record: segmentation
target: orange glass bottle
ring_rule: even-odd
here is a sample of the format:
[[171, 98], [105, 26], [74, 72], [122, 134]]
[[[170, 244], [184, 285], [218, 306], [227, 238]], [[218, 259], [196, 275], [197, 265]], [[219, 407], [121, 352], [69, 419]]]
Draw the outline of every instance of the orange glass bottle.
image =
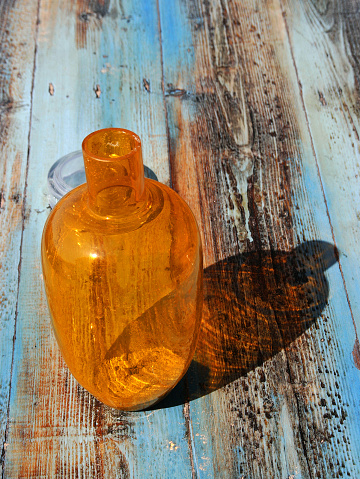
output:
[[202, 250], [198, 228], [193, 215], [186, 203], [171, 189], [155, 181], [144, 178], [140, 138], [128, 130], [111, 128], [94, 132], [85, 138], [82, 145], [87, 183], [71, 191], [55, 206], [46, 223], [42, 239], [42, 262], [45, 287], [55, 335], [67, 365], [80, 384], [101, 401], [110, 406], [125, 410], [136, 410], [148, 407], [158, 401], [170, 391], [186, 372], [194, 352], [200, 325], [202, 305]]

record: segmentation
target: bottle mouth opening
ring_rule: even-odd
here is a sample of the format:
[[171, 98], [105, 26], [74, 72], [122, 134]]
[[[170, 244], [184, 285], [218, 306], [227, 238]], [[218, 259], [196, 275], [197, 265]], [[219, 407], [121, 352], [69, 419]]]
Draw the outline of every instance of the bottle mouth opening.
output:
[[[83, 155], [81, 149], [70, 153], [58, 159], [51, 167], [48, 173], [48, 177], [47, 181], [48, 185], [48, 198], [50, 207], [53, 208], [60, 199], [74, 188], [86, 182], [86, 180]], [[159, 181], [154, 171], [144, 164], [144, 171], [145, 177], [157, 181]]]
[[93, 132], [84, 139], [82, 145], [83, 152], [89, 157], [102, 161], [116, 161], [130, 157], [137, 153], [141, 147], [141, 142], [139, 137], [134, 133], [126, 129], [114, 128], [108, 128]]

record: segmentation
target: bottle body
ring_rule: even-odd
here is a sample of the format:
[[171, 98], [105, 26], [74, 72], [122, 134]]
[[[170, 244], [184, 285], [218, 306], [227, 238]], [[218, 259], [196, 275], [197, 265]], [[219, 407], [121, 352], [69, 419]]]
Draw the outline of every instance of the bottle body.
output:
[[[142, 196], [133, 201], [130, 193], [124, 195], [125, 203], [121, 205], [121, 214], [107, 216], [89, 207], [89, 190], [84, 184], [71, 192], [56, 205], [45, 226], [42, 241], [42, 261], [45, 287], [54, 331], [63, 356], [72, 373], [81, 385], [101, 401], [110, 406], [125, 410], [135, 410], [148, 407], [158, 401], [172, 389], [187, 370], [194, 352], [200, 325], [202, 304], [202, 256], [201, 241], [195, 219], [185, 202], [171, 189], [157, 182], [145, 179]], [[113, 185], [108, 190], [110, 197], [114, 196]], [[128, 184], [121, 188], [131, 189]]]

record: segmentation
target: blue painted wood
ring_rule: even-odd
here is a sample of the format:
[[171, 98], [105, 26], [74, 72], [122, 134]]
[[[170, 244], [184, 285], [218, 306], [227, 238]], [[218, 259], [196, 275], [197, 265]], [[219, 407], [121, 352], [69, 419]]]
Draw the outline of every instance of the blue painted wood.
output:
[[[355, 6], [350, 2], [345, 1], [332, 9], [326, 10], [320, 3], [306, 2], [302, 3], [284, 2], [283, 7], [286, 13], [286, 25], [291, 47], [291, 53], [297, 66], [297, 76], [302, 85], [302, 99], [304, 103], [313, 152], [320, 173], [328, 214], [339, 251], [344, 285], [346, 289], [354, 323], [359, 335], [360, 323], [360, 305], [358, 291], [360, 265], [357, 250], [357, 244], [360, 233], [359, 214], [360, 210], [359, 149], [359, 115], [356, 107], [359, 90], [359, 70], [357, 64], [359, 41], [355, 32], [359, 25], [359, 20]], [[310, 44], [299, 39], [308, 36], [311, 31], [312, 40]], [[321, 68], [317, 67], [321, 61]]]
[[[2, 246], [5, 256], [6, 274], [0, 285], [7, 293], [6, 313], [10, 319], [0, 345], [4, 363], [2, 404], [6, 404], [16, 304], [22, 221], [24, 225], [17, 324], [8, 429], [3, 449], [4, 477], [199, 478], [271, 478], [356, 477], [360, 472], [359, 372], [352, 355], [356, 334], [349, 304], [356, 313], [357, 297], [356, 255], [357, 161], [356, 65], [343, 45], [345, 29], [354, 59], [359, 49], [348, 18], [333, 10], [321, 10], [323, 2], [272, 1], [268, 2], [199, 0], [103, 2], [45, 0], [41, 2], [34, 80], [26, 204], [7, 201], [12, 190], [24, 192], [27, 139], [31, 105], [4, 113], [10, 128], [2, 133], [3, 148], [13, 167], [0, 170], [7, 193], [0, 219], [7, 232]], [[108, 126], [122, 126], [136, 131], [143, 138], [144, 160], [164, 183], [171, 184], [190, 204], [200, 225], [204, 244], [205, 276], [204, 322], [195, 361], [183, 382], [157, 409], [138, 413], [119, 413], [100, 404], [75, 382], [60, 356], [50, 326], [42, 282], [39, 248], [41, 233], [47, 214], [46, 173], [55, 159], [78, 148], [89, 131]], [[20, 58], [27, 74], [20, 79], [7, 68], [0, 78], [16, 99], [30, 98], [31, 78], [37, 2], [29, 2], [26, 21], [6, 4], [8, 26], [14, 36], [13, 44], [3, 44], [15, 66]], [[340, 245], [340, 270], [333, 243]], [[26, 56], [19, 47], [26, 35]], [[326, 33], [330, 24], [337, 35]], [[340, 86], [343, 93], [330, 94]]]
[[[162, 73], [156, 3], [133, 2], [121, 7], [114, 2], [103, 17], [84, 3], [46, 1], [41, 3], [39, 33], [33, 96], [33, 115], [29, 164], [27, 199], [28, 209], [25, 223], [19, 297], [18, 327], [15, 345], [9, 427], [4, 467], [6, 478], [25, 477], [151, 477], [169, 477], [180, 478], [191, 471], [186, 422], [182, 406], [141, 413], [117, 413], [101, 405], [82, 389], [70, 375], [61, 358], [51, 330], [40, 269], [40, 237], [47, 214], [46, 174], [52, 163], [59, 157], [80, 147], [83, 137], [92, 130], [109, 126], [122, 126], [136, 131], [143, 140], [144, 159], [162, 181], [169, 183], [166, 126], [161, 77]], [[148, 82], [150, 91], [145, 88], [144, 79]], [[53, 95], [49, 91], [50, 82], [53, 86]]]
[[[13, 341], [16, 329], [17, 304], [19, 267], [21, 255], [24, 199], [28, 145], [28, 137], [30, 117], [33, 64], [33, 56], [35, 44], [37, 6], [35, 2], [31, 3], [19, 1], [14, 5], [4, 1], [0, 6], [0, 141], [1, 148], [0, 165], [0, 324], [0, 438], [3, 455], [6, 448], [6, 431], [8, 420], [8, 410], [12, 363]], [[20, 19], [20, 12], [24, 19]]]
[[[205, 246], [205, 264], [210, 265], [221, 259], [248, 252], [271, 249], [273, 261], [281, 251], [287, 251], [310, 240], [335, 241], [323, 196], [293, 60], [280, 5], [276, 0], [256, 8], [253, 2], [199, 2], [180, 2], [174, 10], [191, 19], [192, 37], [188, 45], [178, 42], [178, 49], [184, 57], [182, 69], [173, 55], [173, 38], [165, 33], [163, 42], [165, 83], [173, 85], [167, 101], [174, 187], [186, 198], [201, 219]], [[360, 388], [359, 378], [351, 354], [356, 335], [339, 267], [334, 266], [326, 272], [329, 289], [325, 309], [314, 314], [312, 321], [284, 348], [280, 347], [277, 354], [269, 354], [265, 341], [272, 328], [279, 329], [283, 340], [286, 332], [280, 325], [281, 313], [271, 307], [263, 317], [264, 300], [246, 287], [247, 277], [243, 276], [237, 294], [243, 289], [247, 302], [241, 304], [240, 314], [256, 322], [257, 334], [251, 336], [253, 348], [257, 345], [265, 358], [254, 362], [253, 367], [242, 367], [241, 356], [251, 345], [233, 342], [229, 353], [240, 356], [237, 372], [225, 386], [190, 403], [194, 459], [198, 477], [325, 477], [343, 474], [354, 476], [359, 473], [359, 419], [356, 406]], [[227, 341], [232, 341], [223, 331], [225, 318], [233, 324], [233, 335], [248, 334], [249, 327], [241, 330], [242, 318], [218, 302], [218, 309], [224, 316], [216, 329], [216, 313], [205, 314], [204, 350], [198, 347], [197, 358], [212, 369], [235, 368], [230, 360], [224, 361]], [[185, 174], [181, 166], [184, 156], [192, 160]], [[223, 293], [229, 302], [233, 286], [223, 286]], [[291, 308], [297, 305], [289, 303], [287, 328], [291, 328]], [[237, 193], [237, 212], [231, 192], [233, 187]], [[266, 279], [270, 282], [274, 270], [268, 269]], [[306, 50], [306, 42], [298, 37], [297, 41]], [[161, 1], [162, 11], [168, 11], [168, 5]], [[281, 288], [271, 293], [286, 295]], [[166, 15], [161, 27], [166, 32]], [[252, 301], [258, 302], [253, 314]], [[211, 351], [213, 340], [218, 350]], [[338, 448], [344, 440], [347, 448]], [[197, 61], [189, 64], [190, 55]]]

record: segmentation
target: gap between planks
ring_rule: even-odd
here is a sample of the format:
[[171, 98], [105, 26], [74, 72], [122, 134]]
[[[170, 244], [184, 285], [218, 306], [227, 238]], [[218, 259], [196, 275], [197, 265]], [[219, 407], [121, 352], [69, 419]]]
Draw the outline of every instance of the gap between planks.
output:
[[[161, 80], [163, 100], [163, 104], [165, 116], [167, 143], [168, 164], [169, 170], [169, 185], [171, 189], [173, 187], [172, 174], [172, 166], [170, 154], [170, 137], [168, 113], [166, 101], [165, 80], [163, 50], [162, 38], [161, 19], [159, 0], [156, 0], [156, 4], [158, 19], [158, 28], [160, 48], [161, 76]], [[195, 455], [195, 448], [193, 438], [190, 414], [190, 405], [188, 400], [184, 403], [183, 412], [187, 433], [190, 463], [192, 472], [192, 479], [196, 479], [197, 475], [195, 467], [196, 456]]]

